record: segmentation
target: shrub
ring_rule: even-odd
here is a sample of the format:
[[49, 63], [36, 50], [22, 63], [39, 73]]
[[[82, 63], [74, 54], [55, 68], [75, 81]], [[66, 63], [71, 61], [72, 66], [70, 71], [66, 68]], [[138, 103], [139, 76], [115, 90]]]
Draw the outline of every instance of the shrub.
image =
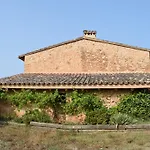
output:
[[76, 115], [82, 113], [84, 113], [86, 116], [85, 123], [88, 124], [107, 124], [109, 121], [109, 116], [107, 108], [104, 106], [102, 100], [98, 98], [98, 97], [93, 94], [89, 93], [79, 92], [76, 90], [74, 91], [68, 95], [66, 96], [72, 99], [71, 100], [71, 101], [66, 103], [65, 107], [65, 111], [67, 114]]
[[124, 96], [121, 100], [117, 107], [118, 111], [122, 113], [125, 113], [133, 117], [134, 118], [136, 118], [144, 120], [149, 120], [150, 118], [150, 94], [148, 93], [144, 93], [138, 92], [140, 93], [136, 93]]
[[108, 108], [108, 115], [111, 116], [118, 113], [118, 111], [117, 106], [113, 106], [113, 107]]
[[109, 118], [109, 116], [108, 111], [106, 107], [102, 107], [101, 109], [97, 109], [93, 111], [89, 112], [86, 113], [86, 116], [85, 123], [90, 124], [94, 124], [92, 125], [99, 124], [108, 124], [110, 116]]
[[110, 124], [123, 125], [132, 124], [136, 123], [136, 120], [134, 119], [130, 116], [126, 114], [119, 113], [112, 115], [110, 118], [110, 123], [109, 121]]
[[48, 123], [51, 122], [51, 119], [49, 115], [43, 111], [40, 111], [37, 109], [33, 110], [29, 110], [24, 114], [26, 115], [24, 115], [20, 118], [16, 119], [15, 121], [22, 123], [22, 122], [26, 124], [29, 124], [31, 121], [42, 122]]
[[8, 121], [13, 119], [15, 115], [13, 114], [8, 113], [4, 114], [0, 113], [0, 121]]

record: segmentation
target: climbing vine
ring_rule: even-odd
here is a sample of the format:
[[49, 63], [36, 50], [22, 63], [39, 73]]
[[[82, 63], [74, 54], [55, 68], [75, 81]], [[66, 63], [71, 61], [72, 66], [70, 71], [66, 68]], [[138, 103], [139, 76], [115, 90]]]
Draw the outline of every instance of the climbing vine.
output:
[[14, 105], [19, 109], [22, 109], [24, 107], [30, 107], [35, 101], [35, 99], [34, 92], [30, 90], [24, 90], [24, 89], [20, 91], [15, 91], [15, 90], [9, 94], [7, 94], [7, 99]]
[[70, 102], [66, 103], [65, 108], [66, 113], [71, 114], [78, 114], [83, 112], [85, 113], [93, 111], [97, 109], [101, 109], [103, 106], [104, 108], [103, 104], [102, 100], [101, 100], [97, 97], [94, 95], [89, 93], [79, 92], [76, 90], [74, 91], [69, 94], [67, 94], [67, 98], [68, 96], [71, 100]]
[[[74, 90], [74, 91], [63, 93], [57, 90], [50, 91], [48, 90], [44, 91], [32, 90], [19, 90], [9, 91], [9, 92], [1, 89], [0, 92], [0, 99], [2, 99], [6, 100], [12, 104], [14, 106], [20, 110], [23, 109], [26, 111], [26, 115], [23, 116], [25, 120], [29, 121], [34, 120], [41, 120], [41, 121], [45, 120], [50, 121], [51, 119], [49, 120], [47, 115], [45, 114], [49, 111], [46, 110], [52, 110], [53, 114], [53, 116], [52, 120], [55, 121], [58, 119], [60, 113], [61, 114], [76, 115], [81, 114], [85, 114], [86, 118], [85, 119], [85, 123], [90, 124], [106, 124], [110, 122], [110, 118], [113, 122], [117, 122], [119, 121], [124, 122], [127, 117], [126, 118], [127, 114], [130, 118], [135, 118], [141, 120], [150, 120], [150, 95], [149, 93], [141, 92], [131, 94], [123, 96], [120, 101], [116, 107], [109, 108], [105, 107], [102, 100], [98, 97], [91, 93], [87, 92]], [[118, 113], [124, 114], [122, 115], [118, 115]]]
[[44, 91], [28, 90], [24, 90], [24, 89], [20, 91], [14, 91], [12, 92], [13, 93], [7, 94], [7, 99], [15, 106], [19, 109], [20, 109], [24, 108], [29, 115], [28, 111], [29, 112], [33, 110], [33, 109], [38, 108], [44, 111], [45, 110], [49, 108], [53, 109], [54, 119], [57, 118], [60, 111], [61, 109], [62, 111], [63, 106], [65, 103], [65, 99], [64, 95], [61, 94], [57, 91], [59, 90], [51, 91]]
[[135, 118], [141, 119], [144, 120], [150, 120], [150, 93], [146, 92], [139, 92], [137, 93], [129, 94], [122, 97], [119, 104], [118, 104], [117, 108], [119, 112], [128, 114], [129, 115]]

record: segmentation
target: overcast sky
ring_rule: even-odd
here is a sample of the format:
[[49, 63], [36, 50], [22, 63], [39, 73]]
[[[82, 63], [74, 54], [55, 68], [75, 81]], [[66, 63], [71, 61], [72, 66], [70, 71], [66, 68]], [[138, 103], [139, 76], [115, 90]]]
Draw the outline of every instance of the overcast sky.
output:
[[10, 76], [15, 74], [22, 73], [24, 68], [22, 61], [18, 59], [18, 55], [26, 53], [30, 51], [54, 44], [68, 40], [76, 38], [83, 35], [82, 31], [85, 29], [93, 30], [97, 30], [97, 36], [99, 39], [103, 39], [147, 48], [150, 48], [150, 0], [0, 0], [0, 77]]

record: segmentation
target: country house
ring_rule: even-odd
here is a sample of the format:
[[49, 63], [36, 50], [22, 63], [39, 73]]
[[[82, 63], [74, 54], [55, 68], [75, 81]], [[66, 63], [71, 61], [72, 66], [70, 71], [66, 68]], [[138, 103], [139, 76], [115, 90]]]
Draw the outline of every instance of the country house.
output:
[[93, 31], [83, 30], [84, 36], [75, 39], [60, 43], [50, 46], [39, 49], [19, 56], [19, 59], [24, 62], [24, 73], [18, 74], [13, 76], [2, 78], [0, 80], [0, 88], [11, 89], [40, 89], [44, 90], [51, 89], [57, 89], [66, 90], [79, 89], [93, 91], [102, 96], [108, 106], [112, 106], [116, 104], [119, 100], [119, 96], [123, 94], [132, 92], [134, 90], [146, 89], [150, 88], [150, 53], [149, 49], [142, 48], [114, 42], [98, 39], [96, 37], [96, 31]]

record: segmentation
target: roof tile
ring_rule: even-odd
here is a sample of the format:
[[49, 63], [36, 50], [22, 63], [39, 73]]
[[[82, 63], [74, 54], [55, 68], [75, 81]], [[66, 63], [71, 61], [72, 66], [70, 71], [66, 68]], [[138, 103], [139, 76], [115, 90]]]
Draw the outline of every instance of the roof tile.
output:
[[64, 73], [60, 74], [54, 73], [47, 74], [41, 73], [23, 73], [25, 74], [20, 74], [0, 79], [0, 85], [44, 85], [74, 85], [83, 85], [81, 86], [87, 85], [91, 86], [96, 85], [138, 85], [149, 85], [150, 83], [150, 73], [109, 73], [111, 74], [105, 73], [91, 73], [87, 74], [83, 73]]

